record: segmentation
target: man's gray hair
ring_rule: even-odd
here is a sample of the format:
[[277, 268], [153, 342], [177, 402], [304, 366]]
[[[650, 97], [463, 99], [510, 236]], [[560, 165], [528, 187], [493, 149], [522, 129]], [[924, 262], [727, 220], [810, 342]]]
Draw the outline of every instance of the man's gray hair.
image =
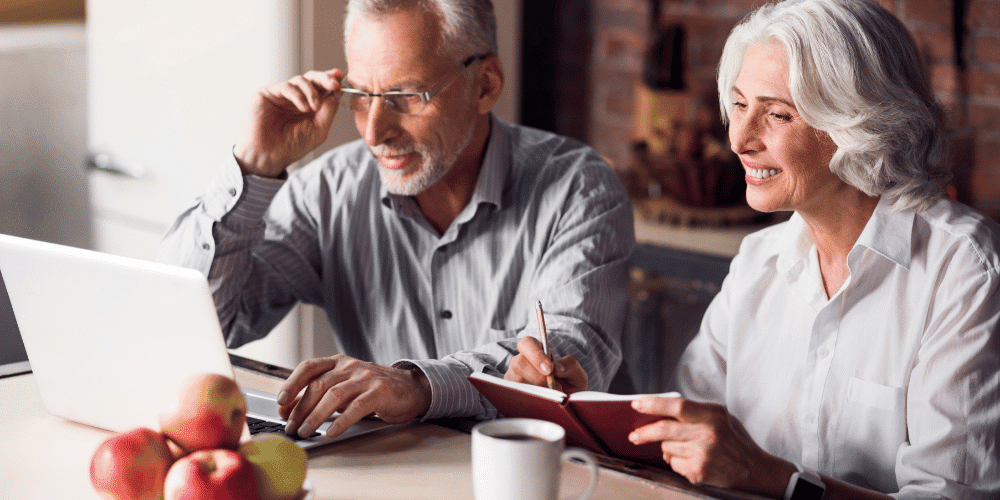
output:
[[491, 0], [349, 0], [344, 26], [345, 48], [351, 27], [359, 16], [376, 19], [405, 8], [416, 6], [430, 10], [437, 13], [442, 30], [439, 48], [441, 55], [459, 59], [475, 55], [498, 54], [498, 48], [496, 30], [496, 18]]
[[940, 196], [951, 175], [946, 153], [944, 114], [935, 96], [915, 41], [903, 23], [878, 4], [869, 0], [790, 0], [761, 7], [735, 27], [727, 40], [718, 70], [718, 87], [723, 120], [727, 122], [734, 98], [733, 89], [747, 48], [755, 42], [769, 40], [777, 41], [785, 48], [789, 61], [789, 89], [798, 111], [807, 124], [830, 135], [838, 148], [830, 164], [831, 170], [847, 183], [870, 195], [887, 197], [900, 209], [926, 207]]

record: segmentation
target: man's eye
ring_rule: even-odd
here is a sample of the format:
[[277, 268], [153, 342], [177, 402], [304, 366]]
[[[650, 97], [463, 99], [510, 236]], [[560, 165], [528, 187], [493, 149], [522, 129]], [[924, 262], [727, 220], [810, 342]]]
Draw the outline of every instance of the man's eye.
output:
[[409, 103], [416, 103], [421, 101], [420, 94], [416, 93], [401, 93], [394, 96], [394, 97], [401, 101], [405, 101]]

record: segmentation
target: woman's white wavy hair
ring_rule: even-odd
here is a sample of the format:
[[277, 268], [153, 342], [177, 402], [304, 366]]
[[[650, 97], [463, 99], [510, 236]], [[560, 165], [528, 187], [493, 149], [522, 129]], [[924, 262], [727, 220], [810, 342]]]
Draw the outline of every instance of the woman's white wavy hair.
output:
[[735, 27], [727, 40], [718, 68], [718, 85], [723, 121], [727, 123], [734, 99], [733, 90], [747, 47], [759, 41], [775, 40], [785, 47], [789, 61], [789, 89], [798, 111], [806, 123], [816, 129], [827, 132], [838, 147], [830, 163], [831, 171], [849, 184], [872, 196], [884, 196], [893, 201], [896, 209], [924, 208], [940, 197], [951, 176], [946, 152], [944, 114], [934, 94], [914, 39], [900, 20], [871, 0], [789, 0], [760, 8]]

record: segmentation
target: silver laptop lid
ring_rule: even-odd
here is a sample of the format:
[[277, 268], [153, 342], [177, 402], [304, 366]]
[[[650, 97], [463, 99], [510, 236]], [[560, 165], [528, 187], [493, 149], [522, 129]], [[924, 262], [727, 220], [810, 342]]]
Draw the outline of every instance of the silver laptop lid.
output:
[[176, 394], [184, 380], [195, 373], [212, 372], [234, 376], [205, 276], [194, 270], [122, 257], [0, 234], [0, 266], [23, 342], [46, 410], [55, 416], [118, 432], [142, 426], [158, 429], [157, 416], [167, 400]]

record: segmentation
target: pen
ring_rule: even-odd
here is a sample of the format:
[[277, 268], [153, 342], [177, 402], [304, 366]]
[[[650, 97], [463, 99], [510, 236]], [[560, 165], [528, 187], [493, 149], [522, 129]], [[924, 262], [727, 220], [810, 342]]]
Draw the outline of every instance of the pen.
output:
[[[548, 348], [547, 331], [545, 325], [541, 301], [536, 301], [535, 310], [539, 328], [541, 343], [542, 341], [543, 352], [548, 358], [554, 371], [554, 359]], [[545, 377], [548, 388], [553, 389], [554, 387], [554, 378], [551, 373]]]

